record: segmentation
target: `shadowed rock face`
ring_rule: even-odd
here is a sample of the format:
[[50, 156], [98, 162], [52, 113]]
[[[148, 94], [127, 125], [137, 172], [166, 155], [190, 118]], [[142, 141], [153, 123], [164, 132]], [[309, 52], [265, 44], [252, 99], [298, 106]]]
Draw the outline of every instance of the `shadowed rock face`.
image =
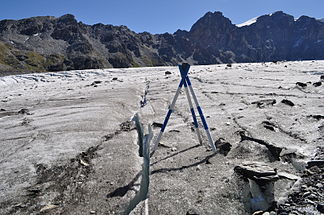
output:
[[19, 20], [0, 20], [0, 72], [11, 71], [50, 71], [114, 67], [125, 67], [148, 66], [173, 65], [186, 61], [192, 64], [207, 64], [241, 62], [253, 62], [289, 60], [324, 59], [324, 23], [319, 20], [305, 16], [301, 17], [295, 21], [294, 17], [280, 11], [273, 14], [259, 17], [254, 24], [238, 27], [234, 24], [220, 12], [208, 12], [193, 25], [189, 32], [180, 30], [172, 34], [167, 33], [154, 35], [146, 32], [142, 33], [136, 33], [124, 26], [118, 26], [99, 24], [87, 25], [77, 21], [73, 15], [68, 14], [57, 18], [48, 16], [31, 18]]

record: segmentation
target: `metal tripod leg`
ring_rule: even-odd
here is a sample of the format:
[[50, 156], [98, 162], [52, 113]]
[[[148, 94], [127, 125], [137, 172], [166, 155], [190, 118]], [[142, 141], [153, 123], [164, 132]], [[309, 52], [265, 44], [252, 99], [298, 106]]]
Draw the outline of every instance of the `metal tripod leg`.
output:
[[212, 137], [210, 133], [210, 131], [205, 118], [203, 114], [203, 112], [199, 104], [196, 96], [192, 87], [190, 80], [188, 76], [186, 76], [186, 81], [188, 85], [189, 89], [191, 93], [196, 106], [202, 122], [208, 138], [209, 142], [210, 145], [214, 153], [215, 151], [216, 153], [216, 148], [213, 141]]
[[152, 153], [153, 154], [157, 148], [160, 141], [162, 137], [164, 131], [167, 125], [169, 119], [171, 115], [174, 110], [175, 104], [178, 97], [180, 93], [180, 91], [183, 85], [184, 81], [185, 80], [181, 80], [178, 88], [173, 99], [166, 116], [164, 120], [164, 122], [161, 128], [160, 132], [155, 140], [153, 144]]
[[198, 123], [195, 112], [193, 106], [190, 95], [188, 90], [186, 81], [184, 79], [184, 87], [187, 98], [189, 105], [193, 120], [195, 128], [195, 131], [197, 135], [199, 143], [202, 144], [202, 141], [199, 129]]

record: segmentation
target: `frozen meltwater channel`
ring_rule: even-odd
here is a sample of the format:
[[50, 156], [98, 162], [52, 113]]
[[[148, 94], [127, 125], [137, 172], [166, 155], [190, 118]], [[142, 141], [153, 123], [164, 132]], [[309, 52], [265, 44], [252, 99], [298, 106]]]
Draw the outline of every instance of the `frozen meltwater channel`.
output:
[[[0, 78], [0, 146], [0, 214], [35, 214], [41, 211], [51, 214], [117, 214], [123, 211], [138, 189], [137, 183], [140, 179], [141, 161], [136, 143], [137, 134], [129, 120], [138, 111], [144, 125], [162, 123], [171, 100], [178, 86], [180, 75], [177, 67], [158, 67], [150, 68], [114, 69], [75, 71], [8, 76]], [[189, 72], [193, 86], [208, 122], [212, 136], [221, 150], [214, 155], [208, 148], [207, 136], [202, 136], [204, 145], [200, 146], [192, 127], [190, 112], [185, 93], [181, 92], [166, 130], [157, 151], [151, 159], [151, 171], [149, 197], [149, 214], [249, 214], [258, 209], [265, 210], [273, 201], [284, 202], [291, 188], [297, 189], [306, 164], [314, 156], [319, 147], [323, 147], [324, 98], [323, 85], [324, 61], [306, 61], [302, 62], [286, 62], [224, 65], [192, 66]], [[260, 189], [259, 184], [264, 174], [268, 177], [266, 193]], [[154, 127], [154, 134], [159, 134], [159, 127]], [[259, 174], [255, 180], [253, 174]]]

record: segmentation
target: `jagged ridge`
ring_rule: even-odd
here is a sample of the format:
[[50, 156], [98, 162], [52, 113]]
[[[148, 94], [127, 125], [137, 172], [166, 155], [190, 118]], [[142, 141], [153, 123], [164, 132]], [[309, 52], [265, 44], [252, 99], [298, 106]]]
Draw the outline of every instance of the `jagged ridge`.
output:
[[175, 65], [181, 62], [186, 61], [192, 64], [209, 64], [239, 62], [254, 62], [288, 60], [324, 59], [324, 23], [314, 18], [303, 16], [296, 20], [291, 16], [280, 11], [272, 14], [259, 17], [252, 24], [240, 27], [235, 25], [220, 12], [208, 12], [193, 25], [190, 31], [179, 30], [172, 34], [167, 33], [154, 35], [146, 32], [136, 33], [124, 26], [117, 26], [100, 24], [88, 25], [77, 21], [73, 15], [68, 14], [57, 18], [49, 16], [41, 17], [35, 17], [19, 20], [0, 20], [0, 72], [56, 71], [65, 70], [116, 67], [157, 66], [166, 65]]

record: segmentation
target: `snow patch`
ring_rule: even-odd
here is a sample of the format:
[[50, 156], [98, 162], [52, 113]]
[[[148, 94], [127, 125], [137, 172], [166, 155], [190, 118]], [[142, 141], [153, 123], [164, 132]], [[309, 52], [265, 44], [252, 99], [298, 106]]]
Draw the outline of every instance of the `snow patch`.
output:
[[248, 26], [253, 24], [257, 21], [258, 17], [254, 17], [256, 18], [253, 18], [243, 23], [235, 25], [238, 27]]
[[322, 18], [320, 19], [317, 20], [324, 23], [324, 18]]

